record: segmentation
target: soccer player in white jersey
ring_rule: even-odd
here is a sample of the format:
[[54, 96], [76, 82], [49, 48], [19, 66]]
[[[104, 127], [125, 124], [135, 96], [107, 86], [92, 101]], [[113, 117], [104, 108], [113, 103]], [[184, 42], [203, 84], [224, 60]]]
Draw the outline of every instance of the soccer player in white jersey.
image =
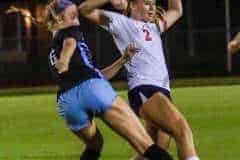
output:
[[[151, 0], [130, 0], [129, 6], [130, 12], [130, 18], [120, 14], [108, 11], [97, 9], [92, 10], [90, 9], [86, 9], [89, 4], [100, 3], [104, 4], [110, 1], [110, 0], [87, 0], [80, 5], [81, 13], [83, 15], [90, 20], [103, 27], [112, 34], [115, 42], [121, 53], [123, 53], [125, 48], [130, 42], [135, 44], [138, 49], [140, 49], [139, 53], [126, 66], [128, 73], [128, 81], [130, 102], [135, 112], [141, 116], [147, 123], [153, 125], [156, 129], [161, 129], [170, 135], [174, 138], [177, 146], [179, 159], [182, 160], [199, 160], [195, 148], [191, 129], [183, 115], [179, 112], [171, 101], [170, 92], [169, 77], [163, 53], [163, 48], [160, 34], [172, 26], [182, 15], [182, 5], [181, 0], [168, 0], [168, 9], [164, 17], [165, 21], [158, 21], [157, 25], [152, 22], [155, 11], [155, 1]], [[123, 2], [123, 0], [111, 0], [113, 5]], [[83, 6], [86, 10], [82, 10]]]
[[228, 46], [228, 53], [233, 54], [237, 53], [240, 49], [240, 32], [238, 32], [236, 36], [235, 35], [234, 39], [229, 42], [227, 48]]

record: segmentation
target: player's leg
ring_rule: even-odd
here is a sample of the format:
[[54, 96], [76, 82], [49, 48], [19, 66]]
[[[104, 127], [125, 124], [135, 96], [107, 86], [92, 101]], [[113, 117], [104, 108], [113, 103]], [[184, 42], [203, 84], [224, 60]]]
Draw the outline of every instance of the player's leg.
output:
[[84, 87], [79, 94], [84, 100], [88, 107], [86, 111], [90, 111], [94, 115], [98, 115], [115, 131], [120, 135], [129, 141], [132, 145], [138, 152], [151, 160], [171, 160], [172, 158], [163, 150], [159, 146], [154, 145], [150, 137], [146, 132], [144, 128], [141, 123], [136, 116], [131, 110], [129, 106], [119, 97], [116, 94], [109, 83], [105, 80], [101, 79], [92, 79], [85, 83]]
[[[171, 99], [171, 97], [169, 91], [163, 89], [152, 85], [142, 85], [133, 89], [128, 92], [128, 98], [131, 106], [135, 113], [141, 117], [140, 109], [143, 104], [155, 93], [159, 91], [161, 91], [164, 93]], [[144, 126], [148, 133], [154, 141], [157, 144], [162, 148], [166, 150], [167, 150], [168, 147], [170, 142], [170, 138], [166, 133], [161, 131], [158, 126], [155, 125], [149, 121], [145, 120], [144, 121]], [[136, 160], [141, 160], [144, 158], [139, 155], [131, 159]]]
[[[145, 120], [144, 123], [145, 128], [155, 143], [163, 149], [166, 150], [168, 150], [170, 143], [170, 136], [164, 132], [160, 129], [159, 128], [159, 127], [153, 124], [152, 123]], [[137, 155], [130, 159], [133, 160], [144, 160], [144, 159], [141, 155]]]
[[103, 120], [119, 134], [125, 138], [136, 148], [139, 153], [143, 153], [149, 146], [153, 144], [153, 141], [147, 133], [142, 126], [141, 122], [139, 121], [135, 115], [124, 101], [119, 97], [118, 97], [114, 103], [112, 105], [111, 109], [108, 110], [102, 117]]
[[166, 132], [171, 135], [175, 139], [178, 150], [179, 158], [182, 160], [189, 160], [189, 158], [194, 158], [194, 160], [197, 158], [198, 160], [196, 153], [194, 145], [192, 132], [186, 120], [182, 115], [176, 108], [172, 103], [166, 96], [159, 92], [153, 95], [143, 106], [141, 112], [143, 116], [144, 119], [157, 125]]
[[81, 139], [82, 139], [85, 144], [85, 149], [82, 154], [80, 160], [98, 160], [101, 154], [103, 146], [103, 138], [99, 130], [96, 126], [95, 122], [93, 120], [92, 123], [88, 126], [84, 128], [77, 132], [76, 131], [72, 132], [79, 137]]
[[163, 149], [168, 150], [170, 143], [171, 138], [170, 137], [168, 134], [160, 129], [159, 128], [159, 127], [151, 123], [152, 122], [145, 121], [145, 125], [144, 125], [148, 133], [154, 141], [157, 144]]
[[86, 88], [87, 90], [87, 86], [81, 85], [73, 88], [63, 93], [58, 96], [58, 107], [60, 115], [63, 117], [70, 130], [81, 139], [83, 140], [86, 146], [85, 150], [82, 154], [81, 156], [81, 160], [98, 160], [100, 156], [102, 149], [103, 144], [103, 140], [102, 136], [99, 131], [96, 127], [95, 123], [92, 121], [93, 115], [85, 111], [88, 109], [87, 105], [85, 101], [85, 97], [82, 96], [81, 91], [81, 90]]
[[127, 139], [130, 144], [142, 155], [146, 158], [148, 158], [151, 160], [170, 160], [172, 159], [168, 153], [167, 152], [156, 145], [153, 145], [153, 142], [149, 135], [148, 135], [146, 131], [137, 117], [127, 104], [120, 97], [116, 97], [118, 98], [113, 102], [112, 106], [107, 112], [103, 114], [102, 119], [112, 128], [119, 134], [126, 139]]

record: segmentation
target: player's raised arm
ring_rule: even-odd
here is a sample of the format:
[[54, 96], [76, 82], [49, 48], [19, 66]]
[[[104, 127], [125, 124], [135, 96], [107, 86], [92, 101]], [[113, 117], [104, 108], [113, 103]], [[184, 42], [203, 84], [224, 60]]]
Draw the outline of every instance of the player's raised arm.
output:
[[183, 13], [182, 0], [168, 0], [168, 11], [167, 9], [165, 16], [164, 14], [164, 19], [166, 24], [165, 25], [165, 29], [164, 29], [165, 31], [169, 29], [182, 15]]
[[85, 17], [91, 21], [97, 24], [98, 25], [106, 25], [108, 23], [109, 19], [105, 16], [103, 15], [101, 10], [97, 9], [99, 8], [111, 1], [112, 0], [87, 0], [85, 1], [79, 5], [79, 11], [82, 16]]
[[127, 10], [128, 6], [128, 0], [111, 0], [111, 3], [114, 8], [120, 11], [124, 11]]
[[229, 42], [227, 48], [228, 46], [227, 50], [228, 48], [228, 53], [233, 54], [234, 54], [238, 51], [240, 50], [240, 32], [238, 32], [236, 36], [235, 35], [234, 39]]

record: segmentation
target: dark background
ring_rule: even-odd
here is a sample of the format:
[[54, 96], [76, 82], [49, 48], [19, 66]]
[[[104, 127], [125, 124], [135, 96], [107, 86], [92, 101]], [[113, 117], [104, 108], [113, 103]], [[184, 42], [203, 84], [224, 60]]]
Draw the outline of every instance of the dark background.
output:
[[[232, 71], [228, 72], [226, 68], [226, 38], [225, 15], [225, 0], [183, 0], [184, 10], [184, 14], [180, 21], [175, 26], [162, 36], [165, 46], [165, 50], [167, 62], [171, 78], [192, 77], [200, 77], [238, 75], [240, 72], [240, 55], [234, 55], [232, 58]], [[12, 14], [6, 15], [4, 12], [9, 6], [14, 4], [19, 7], [28, 8], [35, 17], [38, 5], [44, 5], [46, 1], [35, 0], [7, 1], [0, 1], [0, 86], [19, 85], [32, 85], [49, 84], [51, 83], [48, 71], [47, 60], [48, 49], [50, 44], [51, 35], [42, 27], [32, 24], [32, 27], [27, 29], [25, 25], [24, 18], [17, 14]], [[94, 59], [101, 69], [110, 64], [120, 56], [109, 34], [101, 29], [83, 20], [81, 24], [85, 33], [86, 39], [92, 51]], [[239, 15], [240, 1], [235, 0], [230, 2], [231, 18], [231, 35], [234, 36], [240, 29], [240, 24]], [[123, 80], [126, 78], [124, 69], [114, 80]], [[157, 2], [167, 8], [167, 1], [162, 0]], [[111, 9], [111, 6], [104, 6], [108, 9]]]

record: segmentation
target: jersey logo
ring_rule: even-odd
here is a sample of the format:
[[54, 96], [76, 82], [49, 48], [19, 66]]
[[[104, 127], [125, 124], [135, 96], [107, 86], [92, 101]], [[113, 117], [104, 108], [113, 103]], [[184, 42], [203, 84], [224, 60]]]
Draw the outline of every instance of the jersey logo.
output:
[[57, 62], [57, 58], [55, 54], [55, 50], [53, 49], [52, 49], [49, 55], [49, 59], [51, 66], [54, 66]]
[[151, 38], [150, 32], [146, 27], [145, 29], [145, 24], [142, 29], [142, 30], [145, 35], [144, 34], [145, 38], [145, 41], [152, 41], [152, 36]]

